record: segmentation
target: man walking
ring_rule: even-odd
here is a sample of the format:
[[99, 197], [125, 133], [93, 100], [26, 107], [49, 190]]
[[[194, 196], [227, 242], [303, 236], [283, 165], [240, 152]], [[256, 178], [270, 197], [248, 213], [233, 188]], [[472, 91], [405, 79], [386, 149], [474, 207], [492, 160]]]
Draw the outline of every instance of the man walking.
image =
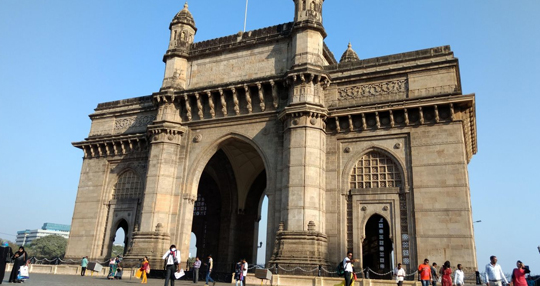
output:
[[200, 257], [196, 257], [196, 259], [193, 265], [193, 283], [198, 283], [199, 275], [199, 271], [201, 266], [201, 262], [199, 258]]
[[167, 260], [165, 261], [166, 267], [165, 286], [169, 283], [169, 279], [171, 284], [169, 285], [174, 286], [175, 277], [174, 275], [175, 271], [180, 271], [178, 265], [181, 260], [180, 254], [181, 255], [179, 250], [177, 250], [175, 245], [171, 245], [169, 250], [163, 255], [162, 259]]
[[345, 286], [350, 286], [353, 281], [352, 277], [353, 275], [353, 270], [352, 263], [356, 262], [359, 260], [352, 259], [353, 254], [352, 252], [348, 252], [342, 263], [343, 263], [344, 273], [345, 282]]
[[429, 286], [429, 285], [432, 280], [431, 268], [429, 264], [429, 260], [426, 258], [425, 260], [424, 258], [424, 263], [419, 265], [418, 270], [419, 275], [422, 283], [422, 286]]
[[490, 263], [486, 265], [485, 271], [486, 285], [489, 286], [502, 286], [502, 285], [501, 281], [504, 281], [504, 284], [508, 284], [508, 282], [499, 264], [497, 264], [497, 257], [495, 256], [491, 256], [490, 259]]
[[438, 278], [437, 263], [434, 262], [432, 265], [431, 269], [432, 281], [432, 286], [436, 286], [437, 284]]
[[242, 278], [243, 282], [243, 286], [244, 286], [248, 285], [246, 283], [246, 278], [248, 271], [248, 264], [245, 258], [241, 260], [243, 265], [242, 270], [243, 273]]
[[87, 256], [83, 257], [83, 258], [81, 262], [81, 268], [82, 266], [81, 272], [81, 276], [85, 276], [86, 268], [87, 270], [88, 261], [88, 257]]
[[213, 267], [213, 262], [212, 255], [208, 255], [207, 271], [206, 278], [206, 284], [204, 285], [208, 286], [208, 282], [210, 281], [214, 284], [212, 285], [214, 286], [216, 282], [210, 277]]

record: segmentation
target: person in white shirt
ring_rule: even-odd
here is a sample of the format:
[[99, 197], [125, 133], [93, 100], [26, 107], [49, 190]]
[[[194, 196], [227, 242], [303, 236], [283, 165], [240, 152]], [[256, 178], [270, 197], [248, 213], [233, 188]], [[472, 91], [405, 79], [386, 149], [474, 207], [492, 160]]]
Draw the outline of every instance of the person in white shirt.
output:
[[394, 269], [394, 276], [396, 276], [396, 283], [398, 286], [402, 286], [404, 280], [405, 274], [406, 276], [405, 270], [401, 267], [401, 263], [398, 263], [397, 267], [398, 268]]
[[350, 286], [353, 281], [352, 276], [353, 278], [353, 270], [352, 263], [359, 261], [356, 259], [352, 259], [352, 252], [348, 252], [342, 263], [343, 263], [344, 271], [345, 285], [343, 286]]
[[460, 264], [457, 265], [457, 270], [455, 271], [454, 284], [458, 286], [463, 286], [464, 284], [464, 273], [462, 270], [462, 265]]
[[246, 278], [248, 271], [248, 264], [245, 258], [243, 260], [242, 258], [243, 268], [242, 267], [243, 274], [242, 278], [243, 280], [243, 285], [245, 286], [246, 284]]
[[489, 286], [502, 286], [502, 282], [503, 280], [505, 284], [509, 284], [501, 268], [497, 263], [497, 257], [495, 256], [491, 256], [490, 259], [490, 263], [486, 265], [485, 272], [486, 285]]
[[171, 284], [169, 285], [174, 286], [175, 277], [174, 274], [175, 271], [180, 271], [180, 268], [178, 266], [179, 262], [181, 261], [180, 252], [181, 251], [177, 250], [175, 245], [171, 245], [169, 250], [163, 255], [162, 259], [167, 261], [166, 262], [166, 269], [165, 286], [169, 283], [169, 279]]

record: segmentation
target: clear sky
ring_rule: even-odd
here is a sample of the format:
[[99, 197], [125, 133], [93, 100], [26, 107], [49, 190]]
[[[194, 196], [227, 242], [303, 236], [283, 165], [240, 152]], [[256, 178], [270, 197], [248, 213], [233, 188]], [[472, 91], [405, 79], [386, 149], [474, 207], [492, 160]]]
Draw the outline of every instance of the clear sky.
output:
[[[159, 90], [164, 72], [162, 57], [168, 46], [170, 21], [183, 6], [183, 2], [176, 0], [146, 1], [118, 0], [51, 0], [47, 1], [13, 0], [0, 0], [0, 188], [0, 237], [13, 240], [17, 230], [39, 228], [45, 222], [70, 224], [82, 161], [82, 151], [71, 146], [71, 142], [83, 140], [88, 134], [91, 122], [87, 116], [101, 102], [148, 95]], [[540, 101], [537, 85], [540, 80], [540, 0], [456, 0], [452, 1], [327, 0], [324, 5], [324, 25], [328, 34], [326, 42], [338, 60], [349, 42], [362, 59], [450, 44], [460, 63], [463, 93], [476, 93], [477, 122], [479, 151], [469, 164], [469, 172], [474, 220], [482, 220], [475, 227], [478, 262], [482, 269], [494, 253], [506, 272], [510, 272], [519, 258], [540, 275], [540, 255], [536, 247], [540, 245], [539, 208], [540, 198], [537, 169], [540, 140], [537, 111]], [[245, 0], [191, 0], [189, 5], [198, 29], [195, 40], [200, 41], [237, 33], [243, 28]], [[293, 21], [293, 8], [292, 0], [250, 0], [247, 30]]]

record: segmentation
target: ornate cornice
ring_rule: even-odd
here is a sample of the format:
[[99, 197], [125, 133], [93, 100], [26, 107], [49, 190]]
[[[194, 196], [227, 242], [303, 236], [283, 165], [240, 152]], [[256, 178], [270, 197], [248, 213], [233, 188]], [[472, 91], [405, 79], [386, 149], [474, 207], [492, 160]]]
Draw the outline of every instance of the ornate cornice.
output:
[[84, 151], [84, 158], [96, 158], [120, 156], [141, 152], [146, 152], [148, 149], [148, 144], [146, 136], [143, 134], [134, 134], [132, 135], [108, 136], [102, 136], [94, 138], [88, 138], [84, 141], [80, 142], [73, 142], [72, 145]]

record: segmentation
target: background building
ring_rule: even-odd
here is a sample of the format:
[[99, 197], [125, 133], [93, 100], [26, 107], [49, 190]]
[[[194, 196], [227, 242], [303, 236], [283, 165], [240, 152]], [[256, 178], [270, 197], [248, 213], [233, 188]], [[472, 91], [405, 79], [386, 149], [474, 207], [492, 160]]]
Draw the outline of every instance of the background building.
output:
[[52, 223], [44, 223], [41, 229], [36, 229], [32, 230], [28, 229], [17, 232], [16, 244], [22, 246], [30, 244], [35, 239], [51, 235], [58, 235], [68, 239], [69, 237], [71, 225], [67, 225]]

